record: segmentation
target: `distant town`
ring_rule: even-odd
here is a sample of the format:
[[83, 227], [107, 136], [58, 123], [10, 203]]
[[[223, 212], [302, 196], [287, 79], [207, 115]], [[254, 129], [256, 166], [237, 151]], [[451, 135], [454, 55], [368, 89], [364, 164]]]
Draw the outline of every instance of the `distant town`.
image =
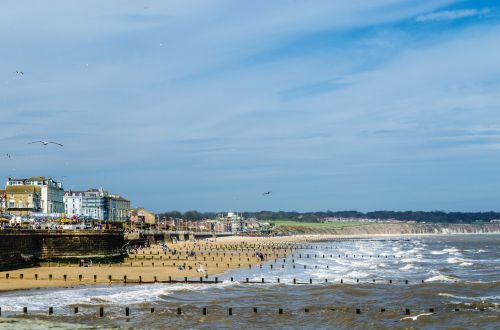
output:
[[240, 233], [268, 228], [270, 223], [244, 218], [240, 213], [232, 212], [222, 213], [210, 219], [200, 219], [195, 221], [165, 216], [161, 217], [143, 208], [131, 208], [131, 201], [116, 193], [110, 192], [102, 188], [90, 188], [86, 190], [64, 190], [63, 183], [43, 176], [36, 176], [28, 178], [8, 178], [4, 189], [0, 190], [0, 221], [3, 228], [54, 229], [103, 229], [120, 228], [132, 230], [164, 230], [214, 232], [225, 233]]
[[143, 208], [132, 208], [130, 200], [115, 192], [110, 192], [102, 188], [89, 188], [85, 190], [64, 190], [63, 183], [45, 176], [35, 176], [28, 178], [8, 178], [4, 189], [0, 189], [0, 228], [57, 229], [107, 229], [116, 228], [133, 230], [193, 231], [223, 233], [242, 233], [268, 230], [274, 221], [287, 220], [303, 222], [319, 222], [323, 223], [350, 222], [368, 223], [427, 222], [433, 223], [442, 222], [499, 222], [500, 214], [495, 212], [473, 213], [447, 212], [437, 211], [429, 212], [409, 211], [405, 212], [383, 211], [363, 213], [354, 211], [301, 213], [295, 212], [273, 212], [269, 211], [253, 212], [200, 213], [195, 211], [190, 211], [183, 214], [177, 211], [155, 214]]

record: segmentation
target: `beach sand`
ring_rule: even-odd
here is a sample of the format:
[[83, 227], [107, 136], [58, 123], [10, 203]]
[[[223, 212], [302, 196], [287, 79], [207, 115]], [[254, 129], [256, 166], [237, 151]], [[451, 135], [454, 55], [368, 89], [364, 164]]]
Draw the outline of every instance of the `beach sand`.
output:
[[[166, 282], [170, 279], [180, 281], [186, 277], [195, 280], [208, 276], [212, 277], [232, 269], [254, 267], [260, 264], [261, 260], [256, 256], [256, 252], [265, 253], [268, 259], [283, 258], [291, 252], [290, 248], [298, 242], [304, 242], [308, 240], [307, 236], [290, 237], [231, 237], [199, 241], [186, 241], [167, 244], [171, 251], [164, 253], [160, 245], [154, 245], [148, 248], [141, 249], [129, 255], [123, 263], [107, 264], [94, 264], [90, 267], [81, 267], [77, 264], [44, 263], [40, 266], [0, 272], [0, 291], [54, 287], [72, 287], [80, 285], [127, 283], [143, 283]], [[206, 273], [197, 271], [201, 262]], [[196, 256], [187, 256], [190, 251], [195, 251]], [[176, 254], [172, 254], [172, 250], [176, 250]]]

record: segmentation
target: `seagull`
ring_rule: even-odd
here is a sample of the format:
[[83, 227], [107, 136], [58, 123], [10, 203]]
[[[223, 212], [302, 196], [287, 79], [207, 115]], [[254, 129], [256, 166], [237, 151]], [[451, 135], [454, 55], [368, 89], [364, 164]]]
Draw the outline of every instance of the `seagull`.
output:
[[261, 195], [270, 195], [271, 193], [269, 190], [268, 192], [265, 192]]
[[16, 74], [23, 75], [24, 74], [23, 71], [20, 71], [16, 70]]
[[415, 316], [410, 316], [401, 318], [400, 320], [405, 320], [410, 319], [414, 321], [416, 321], [420, 316], [424, 316], [433, 315], [433, 313], [421, 313], [423, 314], [419, 314]]
[[4, 155], [9, 158], [11, 158], [11, 154], [7, 153]]
[[47, 146], [49, 144], [55, 144], [60, 146], [63, 147], [63, 145], [59, 143], [51, 141], [43, 141], [39, 140], [41, 141], [34, 141], [27, 144], [31, 144], [39, 143], [44, 144], [42, 145]]

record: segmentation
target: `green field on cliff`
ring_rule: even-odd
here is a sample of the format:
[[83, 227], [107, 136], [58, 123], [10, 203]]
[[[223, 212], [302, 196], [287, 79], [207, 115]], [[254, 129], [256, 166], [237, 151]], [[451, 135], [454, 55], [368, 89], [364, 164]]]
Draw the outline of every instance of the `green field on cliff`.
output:
[[365, 223], [358, 221], [333, 222], [328, 223], [314, 222], [304, 222], [285, 220], [275, 220], [270, 222], [277, 227], [301, 227], [311, 229], [330, 229], [335, 228], [348, 227], [357, 226], [365, 224]]

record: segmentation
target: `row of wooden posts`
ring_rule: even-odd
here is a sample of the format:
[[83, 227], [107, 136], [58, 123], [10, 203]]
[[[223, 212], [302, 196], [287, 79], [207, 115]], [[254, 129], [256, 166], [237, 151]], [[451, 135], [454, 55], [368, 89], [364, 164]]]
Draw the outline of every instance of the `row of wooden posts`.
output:
[[[352, 311], [358, 314], [362, 314], [362, 312], [372, 312], [374, 309], [368, 309], [354, 308], [356, 309], [325, 307], [323, 308], [314, 308], [314, 310], [326, 310], [333, 311], [348, 312]], [[99, 316], [104, 318], [104, 307], [100, 306], [99, 309]], [[130, 307], [125, 307], [125, 316], [130, 316], [131, 312]], [[381, 308], [376, 311], [383, 313], [394, 309]], [[184, 313], [181, 307], [177, 307], [176, 314], [180, 315]], [[54, 314], [54, 308], [49, 306], [48, 311], [49, 316]], [[203, 306], [202, 311], [203, 316], [208, 314], [208, 308]], [[411, 309], [405, 307], [404, 312], [407, 316], [411, 314]], [[425, 310], [431, 313], [436, 313], [436, 308], [429, 308]], [[78, 314], [80, 312], [79, 307], [73, 307], [74, 314]], [[302, 309], [305, 313], [309, 313], [311, 310], [311, 308], [306, 307]], [[233, 315], [233, 308], [229, 307], [228, 309], [228, 315]], [[282, 308], [278, 308], [278, 314], [284, 314], [285, 310]], [[28, 308], [23, 306], [23, 314], [28, 314]], [[449, 311], [458, 312], [461, 310], [456, 307]], [[253, 313], [258, 313], [258, 308], [253, 306]], [[150, 309], [150, 313], [154, 313], [156, 308], [152, 307]], [[482, 307], [477, 310], [481, 311], [485, 311], [485, 308]], [[402, 312], [404, 309], [396, 309], [396, 311]], [[0, 306], [0, 316], [2, 316], [2, 310]], [[448, 311], [444, 309], [440, 311]], [[293, 312], [296, 313], [295, 309]]]
[[[261, 251], [278, 250], [286, 252], [291, 251], [296, 251], [304, 249], [315, 249], [332, 250], [336, 250], [340, 248], [335, 246], [325, 247], [289, 247], [291, 246], [285, 247], [280, 247], [272, 248], [266, 247], [244, 248], [239, 247], [235, 246], [220, 246], [218, 247], [197, 247], [187, 248], [176, 250], [179, 252], [188, 252], [193, 250], [203, 252], [207, 252], [218, 251], [222, 249], [230, 249], [237, 252], [239, 251], [244, 252], [257, 251], [257, 250]], [[136, 252], [133, 254], [139, 254], [143, 255], [148, 254], [143, 249], [140, 254]], [[149, 254], [152, 255], [153, 251], [149, 249]], [[160, 254], [162, 252], [158, 250], [156, 254]]]
[[[402, 258], [406, 256], [402, 255], [383, 255], [345, 254], [330, 254], [329, 257], [332, 258], [336, 257], [339, 258], [394, 258]], [[167, 254], [159, 255], [158, 254], [159, 258], [154, 258], [155, 255], [149, 255], [150, 259], [147, 255], [135, 255], [134, 253], [133, 258], [135, 260], [139, 259], [142, 260], [163, 260], [163, 256], [167, 256]], [[267, 256], [278, 258], [286, 258], [286, 254], [281, 255], [279, 254], [272, 254]], [[314, 258], [323, 258], [328, 257], [328, 254], [324, 254], [320, 255], [314, 254]], [[299, 258], [303, 258], [302, 254], [294, 255], [296, 254], [291, 254], [291, 257]], [[221, 254], [217, 253], [213, 255], [213, 259], [216, 255], [217, 257], [221, 256], [225, 257], [226, 253]], [[304, 254], [304, 258], [311, 258], [312, 254]], [[177, 260], [181, 260], [181, 255], [180, 252], [177, 256]], [[168, 255], [168, 260], [171, 260], [174, 255]], [[233, 257], [237, 255], [232, 254], [234, 253], [229, 254], [226, 255]], [[206, 255], [202, 254], [200, 255], [204, 258], [206, 258]], [[246, 257], [250, 257], [248, 254], [245, 254]], [[208, 256], [212, 256], [209, 251]], [[196, 256], [192, 257], [196, 260]], [[239, 254], [238, 257], [242, 257]], [[129, 259], [133, 259], [130, 256]], [[254, 257], [253, 254], [251, 257]]]
[[[154, 276], [154, 281], [143, 281], [141, 276], [136, 280], [132, 280], [125, 276], [121, 279], [112, 278], [112, 275], [108, 275], [108, 279], [111, 284], [111, 282], [134, 283], [144, 284], [159, 283], [186, 283], [195, 284], [199, 283], [212, 284], [222, 283], [217, 276], [212, 280], [208, 280], [208, 276], [203, 277], [199, 277], [199, 280], [191, 279], [185, 276], [183, 280], [173, 279], [170, 275], [168, 280], [158, 280], [157, 276]], [[399, 283], [410, 284], [410, 280], [374, 279], [370, 281], [360, 281], [360, 279], [356, 279], [356, 283], [378, 283], [383, 282], [389, 284], [394, 284]], [[248, 277], [239, 283], [259, 284], [282, 283], [287, 283], [282, 281], [279, 277], [274, 281], [265, 281], [265, 277], [258, 281], [251, 281]], [[335, 283], [335, 278], [333, 281], [326, 279], [314, 282], [312, 278], [307, 281], [301, 281], [294, 278], [293, 280], [293, 284], [312, 284]], [[11, 279], [10, 274], [6, 272], [6, 279]], [[19, 279], [24, 279], [24, 274], [19, 274]], [[93, 275], [94, 282], [97, 282], [97, 275]], [[38, 274], [34, 274], [34, 279], [38, 281]], [[83, 277], [80, 273], [79, 277], [79, 281], [83, 281]], [[67, 276], [65, 273], [63, 276], [64, 281], [67, 281]], [[344, 280], [342, 277], [339, 282], [340, 284], [344, 284]], [[426, 283], [422, 280], [411, 283]], [[53, 280], [52, 274], [49, 274], [49, 280]], [[231, 277], [229, 281], [234, 282], [234, 277]], [[350, 278], [348, 283], [352, 283]]]

